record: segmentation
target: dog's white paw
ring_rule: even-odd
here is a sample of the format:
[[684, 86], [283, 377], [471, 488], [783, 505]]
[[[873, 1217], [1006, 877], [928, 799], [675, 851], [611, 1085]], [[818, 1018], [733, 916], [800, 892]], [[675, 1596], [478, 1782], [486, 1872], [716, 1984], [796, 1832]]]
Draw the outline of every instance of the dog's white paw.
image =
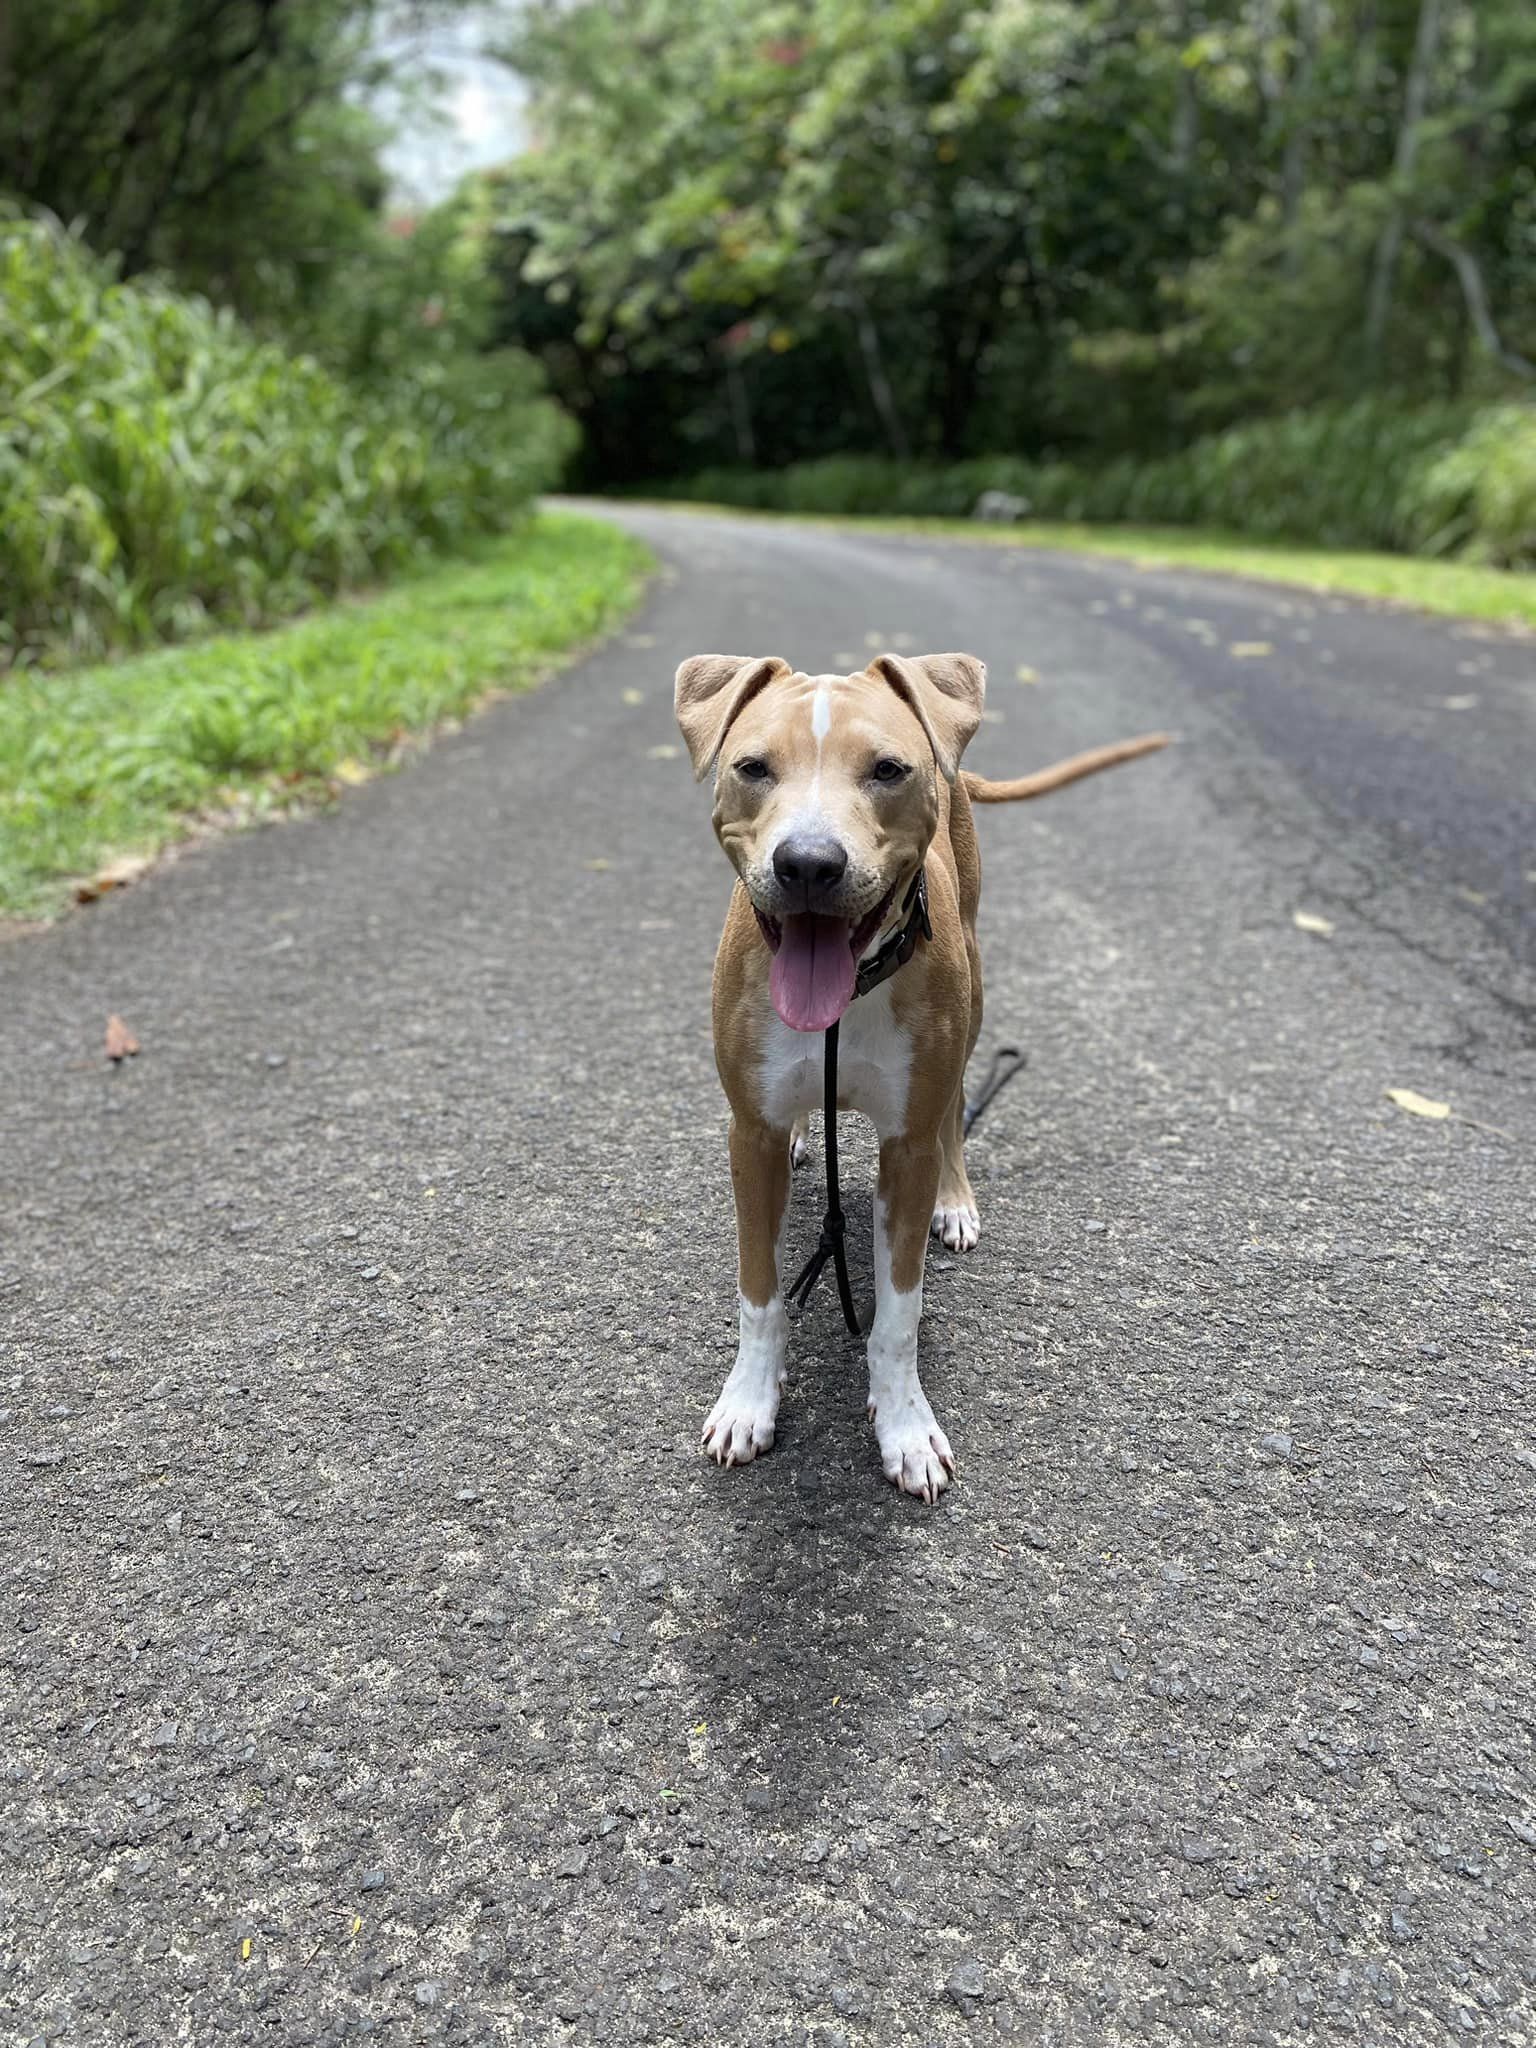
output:
[[882, 1407], [871, 1403], [870, 1414], [874, 1422], [885, 1475], [894, 1485], [933, 1504], [955, 1471], [955, 1462], [951, 1447], [921, 1388]]
[[950, 1250], [963, 1252], [973, 1249], [980, 1240], [980, 1221], [978, 1212], [972, 1203], [950, 1206], [941, 1203], [934, 1211], [930, 1232]]
[[791, 1133], [789, 1152], [791, 1170], [799, 1169], [809, 1157], [808, 1119], [802, 1118], [795, 1123]]
[[739, 1375], [733, 1370], [703, 1426], [700, 1446], [722, 1466], [746, 1465], [774, 1445], [779, 1392], [777, 1381], [765, 1382], [760, 1374]]

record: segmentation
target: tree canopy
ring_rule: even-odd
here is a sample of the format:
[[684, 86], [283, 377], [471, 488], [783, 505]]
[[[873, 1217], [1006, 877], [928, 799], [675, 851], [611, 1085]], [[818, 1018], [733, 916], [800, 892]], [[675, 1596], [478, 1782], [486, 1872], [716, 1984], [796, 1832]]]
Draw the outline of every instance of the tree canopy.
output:
[[1536, 13], [1522, 0], [1141, 0], [831, 0], [534, 0], [506, 52], [534, 85], [536, 148], [489, 185], [502, 326], [542, 350], [565, 400], [587, 422], [596, 472], [622, 477], [723, 458], [769, 464], [837, 449], [952, 457], [973, 451], [1157, 451], [1206, 428], [1303, 404], [1399, 390], [1407, 399], [1499, 392], [1524, 385], [1536, 354]]

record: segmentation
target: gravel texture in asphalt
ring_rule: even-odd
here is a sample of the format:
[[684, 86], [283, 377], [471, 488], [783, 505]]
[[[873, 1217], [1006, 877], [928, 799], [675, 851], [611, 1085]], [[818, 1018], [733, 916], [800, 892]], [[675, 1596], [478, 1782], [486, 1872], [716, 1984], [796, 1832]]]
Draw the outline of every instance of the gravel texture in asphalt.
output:
[[[1082, 558], [625, 509], [665, 566], [631, 630], [535, 695], [505, 703], [330, 816], [215, 844], [0, 957], [1, 2012], [7, 2039], [78, 2044], [882, 2043], [1528, 2043], [1536, 2038], [1536, 1824], [1530, 1622], [1536, 1459], [1532, 1134], [1536, 1132], [1536, 643], [1274, 588]], [[984, 1239], [970, 1257], [931, 1256], [922, 1370], [960, 1471], [934, 1511], [885, 1485], [830, 1283], [795, 1333], [776, 1449], [747, 1471], [718, 1471], [696, 1439], [734, 1347], [733, 1232], [707, 983], [729, 879], [670, 718], [671, 670], [691, 651], [779, 652], [805, 668], [856, 665], [878, 648], [973, 650], [991, 665], [990, 712], [970, 758], [996, 776], [1156, 725], [1180, 746], [1037, 805], [980, 813], [989, 1049], [1018, 1037], [1030, 1061], [972, 1141]], [[850, 1129], [845, 1173], [857, 1287], [867, 1288], [870, 1145]], [[790, 1254], [814, 1241], [819, 1190], [799, 1176]], [[118, 1072], [99, 1053], [109, 1011], [143, 1042]], [[1452, 1105], [1444, 1121], [1399, 1109], [1389, 1087]]]

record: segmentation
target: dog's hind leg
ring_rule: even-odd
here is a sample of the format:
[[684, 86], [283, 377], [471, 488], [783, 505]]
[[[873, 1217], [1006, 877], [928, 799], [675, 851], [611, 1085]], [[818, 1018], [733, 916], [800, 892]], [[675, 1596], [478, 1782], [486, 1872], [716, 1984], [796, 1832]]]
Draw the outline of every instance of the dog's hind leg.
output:
[[795, 1119], [790, 1135], [789, 1156], [791, 1169], [798, 1169], [809, 1159], [809, 1114], [803, 1114]]
[[702, 1429], [702, 1447], [722, 1465], [744, 1465], [772, 1446], [788, 1346], [788, 1318], [779, 1283], [780, 1243], [788, 1196], [790, 1145], [784, 1128], [735, 1115], [730, 1126], [730, 1158], [738, 1227], [739, 1261], [739, 1346], [736, 1360]]
[[961, 1084], [945, 1114], [940, 1131], [941, 1159], [938, 1192], [931, 1222], [931, 1232], [951, 1251], [970, 1251], [979, 1241], [980, 1223], [975, 1194], [970, 1183], [964, 1157], [964, 1088]]
[[[964, 1252], [974, 1248], [980, 1237], [979, 1211], [966, 1166], [964, 1152], [965, 1087], [963, 1072], [942, 1120], [939, 1133], [941, 1156], [939, 1187], [930, 1230], [949, 1250]], [[981, 966], [973, 934], [966, 933], [972, 997], [965, 1059], [969, 1062], [979, 1037], [983, 1012]]]

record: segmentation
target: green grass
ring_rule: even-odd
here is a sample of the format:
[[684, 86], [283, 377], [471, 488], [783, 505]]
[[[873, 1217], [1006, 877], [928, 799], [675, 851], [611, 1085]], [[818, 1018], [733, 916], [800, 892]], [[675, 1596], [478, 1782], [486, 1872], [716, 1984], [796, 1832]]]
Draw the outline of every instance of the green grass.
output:
[[[1247, 576], [1309, 589], [1371, 598], [1442, 615], [1536, 628], [1536, 574], [1393, 554], [1305, 547], [1281, 542], [1270, 543], [1193, 528], [1031, 521], [1013, 525], [993, 525], [972, 520], [741, 512], [737, 508], [699, 502], [688, 509], [753, 518], [793, 518], [805, 524], [957, 539], [983, 545], [1019, 546], [1101, 554], [1147, 566], [1183, 567]], [[657, 509], [681, 509], [677, 500], [656, 500]]]
[[412, 737], [462, 715], [489, 693], [527, 687], [572, 649], [609, 628], [636, 601], [650, 557], [640, 544], [608, 524], [561, 513], [543, 515], [514, 534], [477, 544], [467, 555], [418, 570], [371, 599], [339, 603], [280, 629], [207, 638], [192, 646], [64, 673], [18, 671], [0, 681], [0, 914], [46, 916], [69, 900], [72, 882], [120, 855], [150, 855], [218, 819], [259, 820], [359, 780], [401, 758]]

